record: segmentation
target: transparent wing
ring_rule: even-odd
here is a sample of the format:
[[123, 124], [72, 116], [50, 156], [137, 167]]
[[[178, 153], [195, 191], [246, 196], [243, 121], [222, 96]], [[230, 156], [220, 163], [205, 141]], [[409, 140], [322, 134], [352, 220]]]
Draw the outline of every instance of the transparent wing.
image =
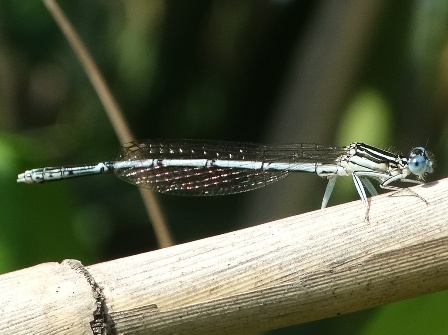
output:
[[[333, 148], [309, 144], [275, 145], [262, 145], [250, 143], [213, 141], [177, 140], [145, 140], [131, 142], [124, 145], [117, 159], [119, 161], [128, 161], [146, 159], [186, 159], [226, 160], [239, 161], [284, 162], [292, 164], [308, 162], [332, 163], [344, 152], [344, 148]], [[169, 166], [158, 165], [147, 168], [127, 168], [114, 171], [118, 177], [130, 183], [160, 192], [181, 195], [213, 196], [239, 193], [259, 188], [282, 179], [292, 172], [288, 170], [266, 171], [261, 169], [227, 168], [208, 166], [193, 167]]]

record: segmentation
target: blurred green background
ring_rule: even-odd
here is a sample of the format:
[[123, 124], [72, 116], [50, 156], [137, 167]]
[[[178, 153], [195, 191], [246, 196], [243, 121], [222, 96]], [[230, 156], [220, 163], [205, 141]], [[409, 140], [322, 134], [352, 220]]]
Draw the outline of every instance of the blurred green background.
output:
[[[361, 141], [407, 154], [413, 146], [425, 146], [436, 154], [437, 166], [429, 181], [446, 176], [448, 141], [448, 4], [445, 0], [407, 1], [290, 1], [286, 0], [242, 1], [76, 1], [60, 0], [59, 3], [82, 37], [107, 80], [137, 138], [195, 138], [276, 143], [310, 142], [345, 145], [353, 141]], [[45, 262], [74, 258], [86, 265], [155, 249], [157, 244], [137, 189], [109, 175], [38, 185], [16, 185], [17, 174], [31, 168], [113, 160], [120, 145], [98, 99], [72, 50], [41, 1], [0, 1], [0, 209], [1, 217], [0, 252], [0, 274]], [[213, 198], [158, 197], [177, 244], [320, 208], [326, 182], [312, 175], [297, 175], [261, 190], [233, 196]], [[269, 334], [447, 334], [448, 293], [441, 292], [362, 312], [274, 331]], [[339, 182], [329, 205], [358, 199], [349, 179]]]

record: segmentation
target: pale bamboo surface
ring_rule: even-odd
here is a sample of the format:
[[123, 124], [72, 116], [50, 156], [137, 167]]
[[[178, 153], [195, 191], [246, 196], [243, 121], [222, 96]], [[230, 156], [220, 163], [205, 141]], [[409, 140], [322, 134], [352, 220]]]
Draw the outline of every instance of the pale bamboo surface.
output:
[[[448, 289], [448, 178], [440, 181], [412, 188], [424, 201], [407, 190], [397, 193], [391, 192], [371, 199], [370, 220], [366, 221], [363, 204], [359, 201], [328, 208], [205, 239], [86, 267], [93, 279], [102, 290], [108, 315], [109, 334], [247, 334], [339, 315], [437, 291]], [[30, 333], [37, 334], [92, 334], [89, 324], [97, 307], [91, 285], [84, 274], [73, 267], [74, 262], [65, 261], [60, 263], [46, 263], [0, 276], [0, 332], [12, 334]]]

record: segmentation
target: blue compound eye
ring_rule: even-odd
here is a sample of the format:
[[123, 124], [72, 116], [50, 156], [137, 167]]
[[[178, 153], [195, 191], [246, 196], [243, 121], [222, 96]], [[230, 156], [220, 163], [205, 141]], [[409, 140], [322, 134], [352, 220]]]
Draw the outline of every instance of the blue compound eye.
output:
[[427, 160], [422, 155], [418, 154], [416, 155], [411, 157], [408, 162], [408, 166], [410, 171], [414, 174], [419, 176], [423, 175], [426, 171], [427, 167]]

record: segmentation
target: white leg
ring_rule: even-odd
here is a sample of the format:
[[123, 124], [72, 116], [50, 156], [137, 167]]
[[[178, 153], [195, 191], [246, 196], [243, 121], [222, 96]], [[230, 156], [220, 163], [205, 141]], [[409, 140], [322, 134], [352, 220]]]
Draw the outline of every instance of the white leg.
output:
[[422, 184], [422, 182], [417, 180], [409, 179], [405, 179], [406, 175], [404, 174], [400, 175], [397, 175], [389, 178], [382, 182], [380, 185], [381, 188], [389, 190], [399, 190], [402, 188], [390, 185], [392, 183], [396, 181], [407, 182], [407, 183]]
[[368, 191], [372, 196], [374, 196], [378, 195], [378, 193], [372, 183], [368, 178], [364, 177], [360, 177], [360, 179], [363, 184]]
[[330, 176], [332, 177], [328, 177], [328, 183], [323, 197], [321, 209], [325, 208], [327, 205], [333, 190], [336, 182], [337, 176]]
[[360, 178], [356, 173], [353, 173], [353, 179], [355, 187], [362, 201], [368, 206], [368, 203], [366, 194], [364, 188], [363, 183]]

